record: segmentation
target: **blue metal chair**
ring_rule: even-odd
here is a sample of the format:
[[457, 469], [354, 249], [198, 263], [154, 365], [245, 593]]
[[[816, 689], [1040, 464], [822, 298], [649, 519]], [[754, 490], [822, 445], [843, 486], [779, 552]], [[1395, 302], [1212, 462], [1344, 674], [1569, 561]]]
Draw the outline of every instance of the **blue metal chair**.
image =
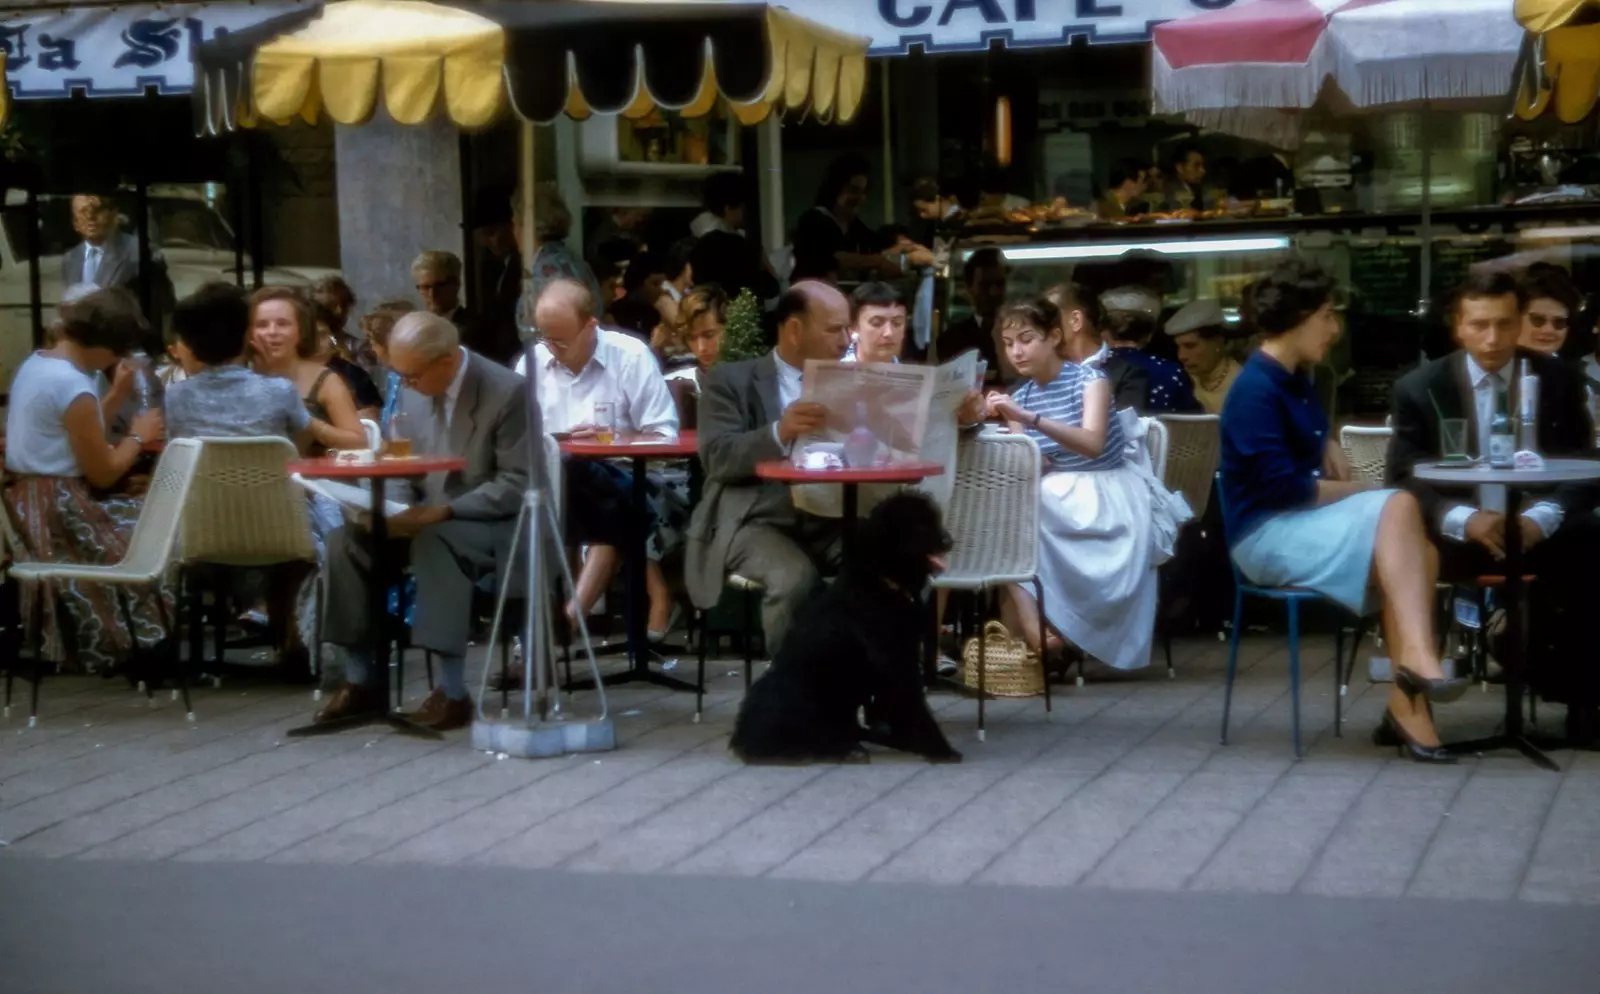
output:
[[[1242, 633], [1243, 608], [1246, 597], [1281, 602], [1286, 606], [1288, 621], [1290, 691], [1292, 706], [1292, 732], [1295, 756], [1301, 759], [1299, 638], [1301, 603], [1326, 600], [1320, 593], [1306, 588], [1292, 587], [1264, 587], [1247, 582], [1229, 552], [1229, 563], [1235, 586], [1235, 595], [1221, 732], [1221, 744], [1227, 744], [1232, 692], [1236, 675], [1239, 644]], [[1334, 674], [1335, 682], [1335, 735], [1342, 738], [1342, 703], [1360, 644], [1370, 623], [1370, 617], [1357, 616], [1348, 664], [1344, 654], [1345, 626], [1337, 628]], [[1221, 472], [1216, 475], [1218, 498], [1226, 521], [1227, 506], [1222, 487]]]

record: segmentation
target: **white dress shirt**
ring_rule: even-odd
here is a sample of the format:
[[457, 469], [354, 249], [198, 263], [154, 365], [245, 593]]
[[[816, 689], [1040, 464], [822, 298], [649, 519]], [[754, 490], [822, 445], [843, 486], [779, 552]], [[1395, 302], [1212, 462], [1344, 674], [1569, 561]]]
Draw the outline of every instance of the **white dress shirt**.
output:
[[[557, 359], [543, 342], [535, 350], [535, 363], [540, 372], [539, 399], [546, 432], [568, 432], [580, 426], [593, 425], [595, 403], [608, 402], [616, 405], [616, 431], [621, 434], [657, 434], [676, 441], [679, 429], [677, 410], [657, 360], [647, 344], [633, 336], [599, 327], [595, 352], [583, 369], [575, 373]], [[525, 376], [525, 358], [519, 358], [515, 370]]]
[[[786, 363], [775, 349], [772, 354], [778, 377], [778, 394], [780, 413], [799, 400], [802, 394], [802, 370]], [[787, 452], [788, 446], [783, 443], [779, 433], [778, 422], [772, 424], [773, 437]]]
[[[1489, 451], [1492, 422], [1496, 414], [1497, 393], [1509, 390], [1512, 366], [1508, 364], [1495, 374], [1484, 371], [1469, 354], [1466, 358], [1466, 367], [1473, 394], [1475, 411], [1477, 455], [1486, 459]], [[1466, 523], [1479, 509], [1505, 514], [1507, 501], [1505, 487], [1496, 485], [1486, 485], [1479, 488], [1479, 507], [1466, 504], [1455, 505], [1445, 511], [1440, 524], [1441, 536], [1459, 542], [1465, 542]], [[1564, 513], [1559, 504], [1547, 500], [1528, 507], [1522, 515], [1534, 522], [1547, 539], [1561, 526]]]

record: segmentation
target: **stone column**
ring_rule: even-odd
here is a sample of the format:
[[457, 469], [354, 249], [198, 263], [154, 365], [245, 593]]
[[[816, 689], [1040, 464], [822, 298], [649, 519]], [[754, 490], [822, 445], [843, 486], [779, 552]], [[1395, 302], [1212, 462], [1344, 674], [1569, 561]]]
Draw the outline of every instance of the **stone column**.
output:
[[423, 250], [446, 250], [464, 258], [459, 131], [441, 115], [418, 127], [395, 124], [380, 107], [373, 121], [357, 126], [335, 126], [335, 138], [341, 269], [358, 297], [357, 312], [362, 313], [381, 301], [394, 298], [417, 299], [409, 264]]

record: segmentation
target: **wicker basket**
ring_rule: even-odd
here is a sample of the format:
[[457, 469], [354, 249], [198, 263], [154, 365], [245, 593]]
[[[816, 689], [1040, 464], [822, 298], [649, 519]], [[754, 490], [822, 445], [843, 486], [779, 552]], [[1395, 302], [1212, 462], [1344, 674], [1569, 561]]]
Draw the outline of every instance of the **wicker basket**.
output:
[[[996, 621], [986, 623], [982, 637], [984, 672], [983, 692], [996, 697], [1029, 697], [1042, 695], [1044, 691], [1044, 672], [1037, 653], [1028, 648], [1024, 640], [1012, 637], [1004, 625]], [[963, 648], [962, 682], [968, 689], [977, 690], [979, 685], [979, 662], [980, 638], [969, 638]]]

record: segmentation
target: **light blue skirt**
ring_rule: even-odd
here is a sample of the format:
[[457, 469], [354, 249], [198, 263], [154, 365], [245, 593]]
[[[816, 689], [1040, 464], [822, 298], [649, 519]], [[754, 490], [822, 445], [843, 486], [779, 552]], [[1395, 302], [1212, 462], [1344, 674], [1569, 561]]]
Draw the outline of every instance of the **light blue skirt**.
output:
[[1309, 509], [1283, 512], [1265, 519], [1230, 551], [1234, 562], [1248, 582], [1267, 587], [1298, 587], [1314, 590], [1356, 614], [1365, 613], [1377, 529], [1384, 506], [1396, 490], [1359, 492], [1333, 503]]

